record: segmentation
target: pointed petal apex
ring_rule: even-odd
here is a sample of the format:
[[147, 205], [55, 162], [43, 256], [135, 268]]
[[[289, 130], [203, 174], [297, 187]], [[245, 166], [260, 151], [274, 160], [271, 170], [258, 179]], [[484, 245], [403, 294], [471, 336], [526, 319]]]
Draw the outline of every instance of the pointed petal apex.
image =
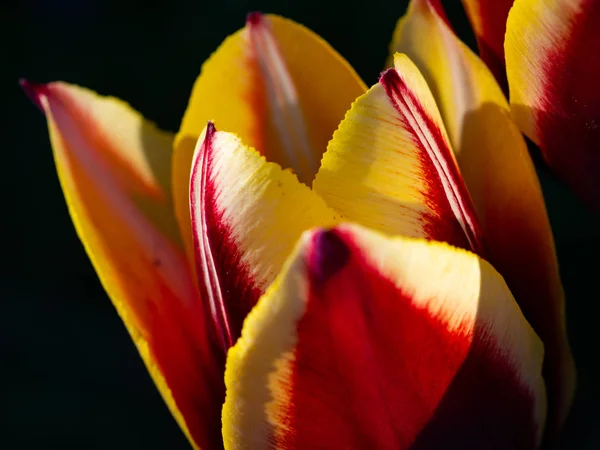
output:
[[249, 26], [258, 25], [263, 19], [263, 14], [259, 12], [249, 12], [247, 16], [246, 21], [246, 25]]
[[19, 80], [19, 84], [29, 98], [40, 110], [44, 111], [44, 108], [41, 99], [43, 96], [47, 95], [47, 86], [45, 85], [32, 82], [22, 78]]

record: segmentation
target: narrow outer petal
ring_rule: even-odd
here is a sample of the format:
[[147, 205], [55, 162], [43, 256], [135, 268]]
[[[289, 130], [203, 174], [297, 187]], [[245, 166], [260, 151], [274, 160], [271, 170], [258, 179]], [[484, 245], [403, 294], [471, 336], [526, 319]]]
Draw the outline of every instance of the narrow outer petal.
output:
[[[188, 191], [191, 162], [196, 142], [207, 121], [214, 121], [217, 128], [237, 134], [247, 145], [256, 149], [270, 161], [278, 163], [284, 168], [294, 168], [302, 182], [309, 184], [317, 170], [328, 141], [353, 100], [365, 91], [366, 87], [349, 64], [322, 39], [303, 26], [278, 16], [252, 14], [244, 28], [227, 38], [214, 54], [204, 64], [195, 85], [175, 143], [174, 166], [174, 191], [177, 215], [182, 228], [182, 234], [187, 241], [189, 256], [193, 258], [189, 218]], [[302, 158], [295, 165], [293, 157]]]
[[479, 58], [458, 39], [432, 0], [414, 0], [405, 16], [399, 20], [392, 47], [395, 51], [406, 51], [422, 71], [436, 97], [463, 175], [479, 217], [489, 253], [489, 260], [505, 279], [527, 318], [544, 342], [546, 350], [545, 374], [549, 390], [550, 415], [554, 424], [560, 423], [570, 405], [575, 385], [575, 370], [566, 335], [564, 296], [560, 280], [553, 239], [540, 185], [523, 137], [510, 118], [508, 103], [492, 75]]
[[171, 150], [172, 136], [161, 132], [122, 102], [115, 99], [101, 97], [88, 90], [62, 83], [37, 86], [25, 83], [26, 88], [46, 114], [58, 174], [75, 227], [103, 285], [124, 322], [162, 396], [179, 424], [195, 448], [220, 448], [218, 417], [224, 393], [222, 380], [205, 334], [204, 317], [179, 238], [168, 189], [170, 185], [168, 162]]
[[365, 449], [497, 448], [509, 450], [538, 448], [545, 417], [545, 391], [541, 371], [544, 347], [521, 313], [502, 278], [489, 264], [470, 253], [440, 243], [404, 238], [388, 238], [355, 226], [345, 226], [331, 230], [317, 230], [306, 234], [283, 271], [245, 322], [242, 337], [229, 353], [226, 370], [227, 397], [223, 410], [223, 432], [226, 449]]
[[505, 93], [508, 89], [505, 67], [504, 44], [507, 17], [514, 0], [462, 0], [465, 10], [473, 28], [477, 42], [479, 54], [493, 74]]
[[190, 202], [198, 277], [203, 300], [209, 304], [217, 338], [223, 344], [223, 355], [240, 335], [244, 319], [278, 273], [303, 231], [316, 226], [330, 226], [338, 222], [339, 215], [327, 207], [323, 200], [306, 186], [299, 182], [295, 175], [268, 161], [255, 150], [244, 145], [236, 135], [216, 130], [210, 122], [199, 139], [193, 162], [190, 183]]
[[479, 227], [470, 198], [461, 177], [437, 107], [424, 79], [412, 62], [404, 55], [399, 55], [397, 68], [386, 70], [379, 82], [353, 104], [329, 144], [313, 186], [329, 205], [338, 211], [347, 219], [392, 235], [399, 234], [442, 241], [481, 253], [483, 248]]
[[600, 3], [593, 0], [516, 0], [509, 15], [505, 46], [511, 108], [515, 120], [523, 132], [539, 146], [548, 164], [575, 192], [583, 200], [600, 212], [600, 103], [600, 90], [597, 85], [600, 74]]

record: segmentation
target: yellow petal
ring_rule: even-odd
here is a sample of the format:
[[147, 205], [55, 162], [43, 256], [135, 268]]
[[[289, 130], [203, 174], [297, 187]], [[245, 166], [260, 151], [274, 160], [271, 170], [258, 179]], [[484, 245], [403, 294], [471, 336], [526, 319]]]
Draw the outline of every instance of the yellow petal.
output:
[[344, 218], [392, 235], [399, 234], [448, 242], [454, 245], [480, 252], [482, 247], [478, 225], [469, 197], [459, 172], [438, 111], [431, 93], [419, 71], [405, 55], [399, 55], [395, 69], [390, 69], [382, 75], [380, 82], [354, 103], [331, 140], [322, 161], [322, 165], [313, 184], [314, 188], [328, 204], [342, 214]]
[[552, 235], [539, 182], [524, 140], [510, 118], [507, 101], [485, 64], [459, 40], [430, 0], [413, 0], [406, 15], [398, 23], [392, 45], [393, 51], [405, 51], [423, 73], [438, 101], [461, 171], [474, 203], [489, 251], [489, 259], [506, 280], [527, 318], [544, 342], [548, 356], [546, 370], [552, 414], [564, 415], [564, 410], [570, 403], [574, 390], [575, 374], [565, 329], [564, 300]]
[[255, 150], [244, 145], [236, 135], [216, 130], [210, 122], [198, 142], [192, 166], [190, 189], [191, 214], [199, 282], [203, 299], [210, 303], [214, 324], [226, 351], [240, 336], [243, 321], [258, 299], [279, 272], [284, 262], [303, 231], [316, 226], [331, 226], [338, 221], [339, 215], [327, 207], [321, 198], [298, 180], [295, 175], [272, 162], [268, 162]]
[[545, 389], [542, 375], [543, 345], [524, 318], [501, 276], [486, 262], [471, 253], [441, 243], [398, 237], [392, 239], [357, 226], [346, 225], [330, 230], [315, 230], [305, 234], [281, 273], [245, 321], [241, 339], [228, 353], [225, 378], [227, 390], [223, 413], [223, 436], [226, 449], [329, 449], [333, 448], [426, 449], [451, 448], [471, 449], [493, 448], [534, 450], [542, 437], [546, 407]]
[[174, 192], [178, 218], [181, 224], [183, 237], [191, 239], [188, 209], [188, 184], [193, 150], [201, 131], [210, 119], [218, 128], [235, 133], [246, 143], [266, 156], [267, 160], [279, 163], [284, 168], [293, 167], [303, 182], [309, 183], [316, 172], [322, 154], [335, 129], [353, 100], [367, 89], [364, 84], [345, 60], [323, 40], [306, 28], [292, 21], [273, 15], [250, 15], [247, 26], [226, 39], [216, 52], [206, 61], [196, 82], [175, 144], [174, 167]]
[[160, 131], [121, 101], [100, 96], [86, 89], [61, 83], [38, 86], [24, 83], [30, 94], [46, 113], [55, 160], [60, 180], [75, 227], [103, 285], [124, 322], [167, 405], [195, 448], [206, 447], [216, 433], [210, 411], [218, 415], [222, 392], [218, 383], [211, 385], [210, 380], [216, 368], [205, 333], [204, 317], [178, 235], [169, 189], [170, 183], [169, 159], [172, 146], [172, 136]]

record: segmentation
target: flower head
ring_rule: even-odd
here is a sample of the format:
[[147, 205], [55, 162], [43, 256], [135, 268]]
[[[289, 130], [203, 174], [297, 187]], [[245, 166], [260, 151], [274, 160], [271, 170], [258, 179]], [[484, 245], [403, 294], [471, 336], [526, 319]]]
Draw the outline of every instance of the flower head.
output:
[[[524, 140], [510, 114], [522, 126], [512, 93], [539, 94], [511, 74], [511, 27], [527, 29], [519, 16], [542, 1], [516, 0], [509, 19], [506, 46], [511, 104], [505, 99], [498, 42], [481, 53], [492, 70], [457, 38], [438, 0], [414, 0], [397, 25], [391, 45], [390, 66], [369, 90], [344, 59], [320, 38], [302, 26], [277, 16], [250, 14], [245, 27], [228, 38], [203, 66], [176, 137], [157, 129], [123, 103], [65, 83], [22, 84], [47, 117], [58, 172], [74, 223], [104, 286], [127, 327], [168, 407], [195, 448], [474, 448], [532, 449], [555, 437], [572, 401], [575, 375], [564, 324], [564, 301], [552, 236], [539, 184]], [[466, 1], [481, 46], [499, 33], [485, 29], [486, 2]], [[558, 20], [549, 6], [544, 18]], [[562, 1], [554, 1], [553, 8], [567, 8]], [[572, 131], [569, 120], [559, 125]]]

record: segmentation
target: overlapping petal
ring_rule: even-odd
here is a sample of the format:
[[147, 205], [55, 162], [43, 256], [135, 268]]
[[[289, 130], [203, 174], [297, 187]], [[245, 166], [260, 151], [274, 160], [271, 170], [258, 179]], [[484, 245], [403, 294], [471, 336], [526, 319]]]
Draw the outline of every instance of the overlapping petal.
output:
[[61, 83], [40, 86], [24, 83], [25, 88], [46, 113], [55, 160], [60, 180], [74, 224], [101, 281], [133, 339], [152, 377], [171, 411], [186, 434], [197, 447], [216, 448], [220, 447], [219, 412], [224, 393], [221, 375], [218, 371], [224, 361], [215, 361], [204, 321], [204, 314], [195, 290], [178, 233], [169, 191], [172, 136], [158, 130], [125, 104], [115, 99], [102, 97], [86, 89]]
[[480, 231], [468, 193], [458, 170], [438, 109], [425, 81], [413, 63], [405, 55], [399, 55], [396, 67], [385, 72], [378, 83], [354, 103], [334, 135], [323, 158], [321, 167], [313, 184], [314, 188], [329, 205], [341, 213], [344, 218], [392, 235], [397, 234], [443, 241], [479, 252], [484, 251]]
[[190, 201], [198, 277], [203, 299], [210, 304], [217, 335], [226, 351], [236, 341], [241, 332], [243, 320], [278, 273], [303, 231], [316, 226], [330, 226], [338, 222], [340, 215], [328, 208], [321, 198], [298, 180], [294, 174], [274, 163], [268, 161], [255, 150], [242, 144], [239, 138], [227, 132], [216, 131], [213, 124], [209, 123], [199, 140], [193, 161], [190, 184]]
[[279, 163], [284, 168], [293, 167], [302, 182], [310, 183], [318, 167], [321, 156], [338, 124], [353, 100], [365, 91], [366, 87], [349, 64], [322, 39], [306, 28], [290, 20], [273, 15], [262, 16], [255, 14], [249, 16], [247, 26], [226, 39], [216, 52], [206, 61], [196, 82], [175, 144], [174, 165], [174, 191], [177, 214], [184, 238], [190, 238], [188, 247], [192, 256], [188, 204], [188, 185], [192, 154], [199, 135], [209, 119], [220, 129], [235, 133], [248, 145], [257, 149], [271, 161]]
[[504, 91], [507, 92], [508, 87], [505, 68], [504, 43], [506, 28], [506, 23], [509, 11], [513, 4], [514, 0], [462, 0], [466, 12], [474, 31], [480, 55]]
[[392, 45], [393, 51], [405, 51], [422, 71], [436, 97], [463, 175], [482, 225], [492, 264], [503, 275], [528, 319], [545, 344], [547, 356], [546, 373], [554, 420], [560, 422], [571, 402], [574, 390], [575, 373], [565, 331], [564, 296], [560, 281], [553, 239], [538, 178], [523, 138], [510, 118], [508, 103], [492, 75], [480, 59], [457, 38], [436, 3], [431, 0], [414, 0], [405, 16], [399, 21]]
[[592, 0], [516, 0], [508, 18], [505, 48], [512, 115], [522, 131], [538, 145], [551, 168], [570, 186], [581, 199], [600, 212], [600, 102], [600, 90], [598, 86], [600, 70], [600, 32], [598, 25], [600, 18], [600, 3]]
[[465, 449], [497, 448], [536, 449], [542, 436], [545, 413], [545, 389], [541, 373], [543, 354], [542, 343], [527, 323], [502, 278], [488, 263], [471, 253], [440, 243], [404, 238], [388, 238], [357, 226], [346, 225], [330, 230], [317, 230], [306, 233], [282, 272], [246, 320], [241, 338], [229, 352], [226, 370], [227, 396], [223, 411], [223, 431], [226, 449], [292, 449], [339, 448], [424, 449], [454, 447]]

